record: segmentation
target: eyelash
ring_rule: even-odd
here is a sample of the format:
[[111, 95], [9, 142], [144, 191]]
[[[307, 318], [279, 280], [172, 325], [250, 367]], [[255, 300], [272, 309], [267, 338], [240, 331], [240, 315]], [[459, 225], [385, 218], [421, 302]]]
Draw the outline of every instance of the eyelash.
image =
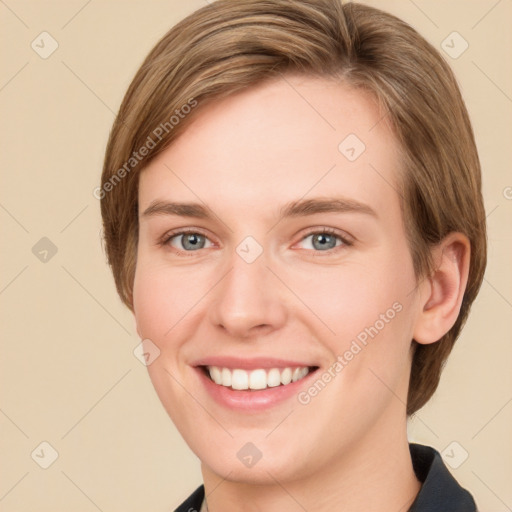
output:
[[[342, 244], [333, 248], [323, 251], [307, 250], [308, 252], [312, 252], [314, 257], [323, 257], [325, 252], [327, 256], [332, 255], [345, 247], [349, 247], [353, 245], [353, 241], [348, 239], [332, 228], [325, 227], [321, 228], [313, 228], [302, 236], [299, 242], [301, 242], [312, 235], [325, 234], [333, 236], [340, 240]], [[158, 243], [161, 246], [170, 246], [170, 241], [175, 238], [181, 235], [192, 234], [198, 234], [203, 236], [208, 239], [207, 235], [199, 229], [185, 229], [166, 233]], [[197, 251], [184, 251], [173, 247], [173, 250], [180, 256], [193, 256]]]
[[314, 250], [310, 250], [306, 249], [307, 251], [312, 253], [313, 257], [320, 257], [329, 256], [334, 254], [345, 248], [353, 245], [353, 241], [349, 240], [346, 236], [342, 236], [339, 232], [332, 228], [325, 227], [321, 228], [313, 228], [308, 231], [301, 237], [300, 242], [312, 235], [325, 234], [336, 237], [338, 239], [342, 242], [342, 244], [333, 248], [323, 251]]
[[[175, 238], [181, 235], [192, 234], [198, 234], [208, 238], [208, 237], [205, 233], [198, 229], [183, 229], [181, 230], [173, 231], [166, 233], [158, 245], [163, 246], [170, 246], [170, 241]], [[184, 257], [193, 256], [197, 251], [186, 251], [174, 248], [171, 249], [180, 256], [186, 256]]]

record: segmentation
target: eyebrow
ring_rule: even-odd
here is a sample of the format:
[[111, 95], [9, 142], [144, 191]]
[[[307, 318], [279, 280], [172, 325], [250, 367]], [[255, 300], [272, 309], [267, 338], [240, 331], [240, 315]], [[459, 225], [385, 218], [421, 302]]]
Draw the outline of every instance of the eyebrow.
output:
[[[300, 200], [289, 202], [280, 209], [279, 220], [284, 218], [306, 216], [322, 213], [360, 213], [369, 215], [378, 218], [377, 212], [368, 205], [351, 199], [339, 198], [313, 198], [315, 199]], [[210, 209], [198, 203], [185, 203], [161, 201], [157, 200], [151, 203], [142, 213], [142, 217], [149, 217], [159, 215], [171, 215], [203, 219], [210, 219], [215, 217]]]

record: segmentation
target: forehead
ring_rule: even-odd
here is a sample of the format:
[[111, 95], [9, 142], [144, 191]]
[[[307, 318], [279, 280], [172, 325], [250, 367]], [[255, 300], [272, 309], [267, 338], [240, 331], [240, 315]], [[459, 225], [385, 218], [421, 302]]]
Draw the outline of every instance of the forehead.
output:
[[141, 211], [156, 199], [194, 202], [203, 201], [213, 208], [232, 208], [238, 212], [268, 211], [290, 201], [309, 197], [341, 195], [364, 203], [371, 203], [375, 210], [390, 208], [390, 202], [397, 203], [398, 152], [397, 144], [386, 119], [372, 96], [362, 90], [356, 90], [338, 81], [310, 77], [284, 76], [199, 108], [194, 119], [181, 136], [142, 172], [139, 190], [139, 202]]

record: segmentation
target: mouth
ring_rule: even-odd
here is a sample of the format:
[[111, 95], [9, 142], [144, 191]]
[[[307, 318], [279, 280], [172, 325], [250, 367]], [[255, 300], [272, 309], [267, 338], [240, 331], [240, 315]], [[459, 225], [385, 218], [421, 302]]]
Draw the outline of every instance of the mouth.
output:
[[303, 379], [319, 368], [317, 366], [313, 366], [261, 368], [257, 368], [249, 370], [238, 368], [232, 368], [206, 365], [200, 367], [203, 373], [214, 383], [219, 386], [233, 390], [240, 391], [260, 391], [272, 388], [285, 387]]

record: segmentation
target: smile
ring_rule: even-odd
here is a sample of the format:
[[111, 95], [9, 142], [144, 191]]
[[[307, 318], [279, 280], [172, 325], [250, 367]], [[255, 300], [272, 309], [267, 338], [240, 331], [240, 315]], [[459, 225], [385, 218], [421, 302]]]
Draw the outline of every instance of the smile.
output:
[[215, 384], [235, 390], [262, 390], [282, 386], [286, 386], [293, 382], [299, 381], [308, 375], [313, 368], [304, 366], [300, 367], [273, 368], [267, 369], [260, 368], [251, 370], [237, 369], [215, 366], [205, 366], [205, 372]]

